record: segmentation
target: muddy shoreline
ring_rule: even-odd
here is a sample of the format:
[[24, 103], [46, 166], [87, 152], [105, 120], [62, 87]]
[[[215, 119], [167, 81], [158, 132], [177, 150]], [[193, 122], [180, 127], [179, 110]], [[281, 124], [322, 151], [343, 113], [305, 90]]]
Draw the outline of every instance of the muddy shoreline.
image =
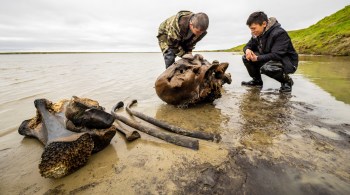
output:
[[[120, 142], [126, 142], [120, 134], [116, 136], [112, 144], [103, 151], [92, 158], [86, 167], [64, 178], [56, 180], [44, 179], [50, 183], [51, 188], [39, 182], [24, 182], [24, 187], [19, 192], [13, 188], [13, 192], [20, 194], [81, 194], [93, 192], [112, 194], [122, 194], [126, 193], [130, 194], [348, 194], [350, 190], [350, 153], [348, 149], [350, 145], [349, 124], [326, 124], [316, 116], [308, 114], [315, 107], [302, 102], [291, 101], [285, 96], [274, 99], [276, 95], [268, 93], [260, 93], [253, 89], [249, 94], [249, 104], [240, 101], [240, 111], [248, 113], [242, 126], [243, 131], [235, 146], [225, 140], [219, 143], [200, 141], [200, 151], [194, 151], [169, 144], [146, 135], [142, 134], [143, 139], [134, 143], [124, 143], [125, 150], [120, 150]], [[106, 153], [116, 152], [115, 156], [106, 161]], [[321, 128], [326, 130], [322, 135], [312, 128]], [[262, 110], [251, 116], [251, 109]], [[36, 142], [32, 139], [23, 138], [23, 142]], [[11, 148], [4, 148], [1, 153], [11, 152]], [[134, 154], [130, 154], [130, 150], [136, 151]], [[275, 109], [267, 109], [271, 106]], [[257, 118], [259, 114], [262, 118]]]
[[[310, 78], [298, 73], [292, 76], [295, 84], [291, 95], [282, 95], [278, 93], [279, 84], [271, 79], [263, 77], [264, 87], [261, 91], [240, 86], [240, 81], [249, 79], [239, 56], [232, 55], [228, 53], [206, 53], [207, 58], [230, 62], [228, 72], [232, 73], [233, 84], [224, 87], [223, 96], [210, 104], [200, 105], [186, 109], [173, 107], [164, 103], [154, 94], [154, 78], [163, 70], [151, 64], [160, 64], [160, 54], [95, 54], [67, 55], [63, 60], [61, 56], [50, 55], [38, 56], [23, 55], [21, 62], [9, 56], [8, 63], [18, 62], [18, 67], [3, 69], [1, 78], [7, 78], [8, 84], [0, 89], [5, 96], [0, 101], [2, 123], [0, 139], [0, 194], [84, 194], [88, 193], [121, 194], [350, 194], [350, 109], [349, 105], [337, 100], [321, 88], [323, 83], [318, 86]], [[133, 99], [139, 99], [135, 110], [156, 118], [184, 128], [220, 134], [223, 139], [218, 143], [207, 141], [199, 141], [199, 150], [197, 151], [173, 145], [140, 132], [142, 138], [130, 143], [118, 132], [109, 145], [105, 149], [91, 157], [85, 167], [61, 179], [46, 179], [40, 176], [38, 166], [43, 149], [43, 145], [35, 139], [25, 138], [17, 133], [18, 127], [22, 121], [36, 115], [32, 100], [44, 97], [53, 101], [70, 98], [69, 94], [96, 99], [108, 110], [119, 101], [129, 102]], [[314, 63], [308, 58], [300, 64], [326, 67], [329, 59], [320, 59]], [[346, 66], [347, 60], [334, 60], [334, 64]], [[56, 74], [63, 78], [59, 81], [52, 79]], [[127, 82], [131, 79], [129, 75], [136, 75], [133, 83]], [[341, 84], [337, 83], [331, 85], [346, 86], [347, 81]], [[335, 95], [340, 94], [344, 88], [339, 88]], [[341, 96], [340, 100], [347, 100], [349, 96]], [[129, 117], [123, 110], [122, 115]], [[33, 75], [41, 79], [32, 79]], [[43, 81], [51, 85], [42, 85]], [[13, 91], [14, 84], [18, 90]], [[73, 67], [74, 71], [67, 69]]]

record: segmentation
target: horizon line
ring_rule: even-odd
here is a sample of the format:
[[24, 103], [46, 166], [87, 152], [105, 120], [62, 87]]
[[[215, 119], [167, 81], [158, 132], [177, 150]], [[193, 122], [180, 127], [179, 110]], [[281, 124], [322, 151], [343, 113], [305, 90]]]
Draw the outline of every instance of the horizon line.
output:
[[[124, 51], [126, 52], [120, 51], [113, 51], [109, 52], [97, 51], [16, 51], [12, 52], [0, 52], [0, 56], [2, 54], [70, 54], [77, 53], [75, 54], [82, 53], [162, 53], [161, 51], [157, 52], [153, 51]], [[196, 52], [224, 52], [226, 51], [210, 50], [204, 50], [200, 51], [193, 51]]]

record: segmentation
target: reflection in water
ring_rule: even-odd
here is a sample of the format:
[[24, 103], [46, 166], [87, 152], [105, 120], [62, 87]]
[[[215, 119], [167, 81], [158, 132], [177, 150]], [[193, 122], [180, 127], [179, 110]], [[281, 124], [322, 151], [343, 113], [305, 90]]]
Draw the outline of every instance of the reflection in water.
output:
[[[339, 114], [349, 115], [349, 106], [334, 100], [301, 76], [297, 76], [292, 98], [267, 91], [277, 83], [267, 78], [262, 91], [242, 87], [239, 82], [249, 77], [239, 55], [211, 52], [204, 55], [210, 60], [219, 59], [230, 63], [229, 71], [234, 80], [231, 85], [225, 86], [223, 96], [212, 104], [200, 105], [194, 108], [182, 109], [164, 104], [156, 95], [153, 87], [156, 77], [164, 71], [161, 53], [140, 53], [88, 54], [2, 55], [0, 59], [0, 115], [1, 121], [0, 132], [0, 190], [1, 194], [46, 194], [63, 191], [74, 194], [92, 193], [99, 194], [180, 194], [175, 192], [185, 186], [195, 190], [194, 181], [202, 182], [204, 189], [216, 189], [225, 185], [243, 191], [230, 191], [243, 194], [245, 189], [255, 189], [256, 194], [264, 194], [263, 188], [267, 190], [265, 194], [350, 194], [350, 164], [349, 135], [348, 131], [350, 122], [347, 118], [339, 125]], [[87, 165], [73, 174], [59, 180], [48, 180], [41, 177], [37, 165], [44, 147], [36, 140], [24, 138], [16, 132], [21, 121], [35, 115], [34, 99], [44, 97], [55, 101], [71, 97], [73, 95], [87, 97], [98, 100], [108, 110], [119, 100], [137, 99], [143, 103], [134, 108], [149, 115], [181, 127], [220, 133], [224, 140], [219, 143], [200, 141], [200, 150], [196, 151], [170, 144], [141, 132], [142, 138], [131, 143], [125, 142], [121, 134], [117, 134], [110, 145], [102, 151], [92, 156]], [[302, 56], [299, 70], [318, 85], [328, 90], [316, 82], [322, 79], [332, 83], [332, 88], [337, 88], [342, 84], [334, 83], [333, 77], [340, 76], [349, 82], [349, 69], [341, 69], [341, 73], [323, 74], [328, 66], [340, 68], [349, 67], [350, 58], [314, 56]], [[322, 122], [325, 117], [336, 122], [329, 125]], [[274, 193], [273, 189], [278, 190], [282, 193]], [[349, 91], [337, 89], [342, 93]], [[308, 67], [313, 70], [307, 71]]]
[[268, 146], [272, 144], [275, 137], [281, 134], [286, 127], [290, 122], [290, 114], [291, 112], [289, 104], [289, 100], [291, 96], [287, 94], [261, 93], [259, 88], [251, 88], [246, 90], [248, 91], [242, 96], [240, 107], [240, 113], [243, 120], [242, 128], [243, 132], [241, 143], [247, 147], [259, 149], [263, 146]]
[[300, 56], [300, 65], [298, 71], [300, 72], [316, 84], [336, 98], [336, 99], [350, 105], [350, 57], [342, 57], [320, 56]]
[[220, 134], [221, 124], [224, 120], [225, 116], [221, 114], [221, 110], [210, 104], [205, 104], [194, 107], [187, 108], [185, 109], [181, 108], [177, 108], [171, 105], [165, 104], [161, 104], [157, 109], [155, 118], [161, 120], [168, 122], [168, 123], [176, 125], [183, 128], [190, 129], [199, 130], [207, 132], [216, 133]]

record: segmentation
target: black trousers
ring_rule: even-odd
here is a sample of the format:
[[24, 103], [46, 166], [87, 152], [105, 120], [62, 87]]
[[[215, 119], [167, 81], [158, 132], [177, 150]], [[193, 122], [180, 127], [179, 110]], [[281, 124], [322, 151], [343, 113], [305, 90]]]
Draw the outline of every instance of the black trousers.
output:
[[175, 61], [176, 56], [174, 51], [171, 49], [166, 50], [163, 54], [163, 55], [166, 67], [167, 68], [172, 65]]
[[269, 61], [265, 63], [248, 61], [245, 56], [244, 54], [242, 58], [244, 65], [245, 65], [250, 76], [255, 80], [261, 80], [261, 74], [264, 74], [282, 83], [290, 82], [290, 77], [285, 72], [282, 63], [278, 61]]

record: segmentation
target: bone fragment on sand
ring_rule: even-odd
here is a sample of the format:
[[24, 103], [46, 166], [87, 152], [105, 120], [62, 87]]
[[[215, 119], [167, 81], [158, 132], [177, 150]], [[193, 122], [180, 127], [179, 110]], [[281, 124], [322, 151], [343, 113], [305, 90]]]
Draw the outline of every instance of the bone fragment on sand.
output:
[[221, 140], [221, 139], [220, 135], [194, 130], [189, 130], [175, 126], [163, 121], [158, 120], [154, 118], [148, 116], [140, 112], [135, 111], [131, 109], [131, 106], [138, 102], [136, 101], [138, 100], [132, 100], [132, 102], [126, 106], [126, 111], [131, 115], [133, 115], [137, 117], [154, 125], [169, 131], [172, 132], [182, 135], [201, 139], [208, 140], [217, 141]]
[[141, 137], [141, 135], [136, 131], [131, 131], [127, 129], [122, 127], [119, 125], [120, 126], [116, 126], [116, 129], [124, 135], [127, 141], [131, 142]]
[[158, 138], [170, 143], [181, 146], [196, 150], [200, 149], [199, 148], [199, 144], [198, 140], [193, 139], [179, 135], [166, 132], [162, 132], [153, 128], [137, 123], [123, 116], [117, 115], [114, 111], [124, 106], [124, 102], [119, 102], [112, 110], [111, 112], [114, 117], [118, 120], [128, 125], [129, 126], [141, 131], [150, 135]]

